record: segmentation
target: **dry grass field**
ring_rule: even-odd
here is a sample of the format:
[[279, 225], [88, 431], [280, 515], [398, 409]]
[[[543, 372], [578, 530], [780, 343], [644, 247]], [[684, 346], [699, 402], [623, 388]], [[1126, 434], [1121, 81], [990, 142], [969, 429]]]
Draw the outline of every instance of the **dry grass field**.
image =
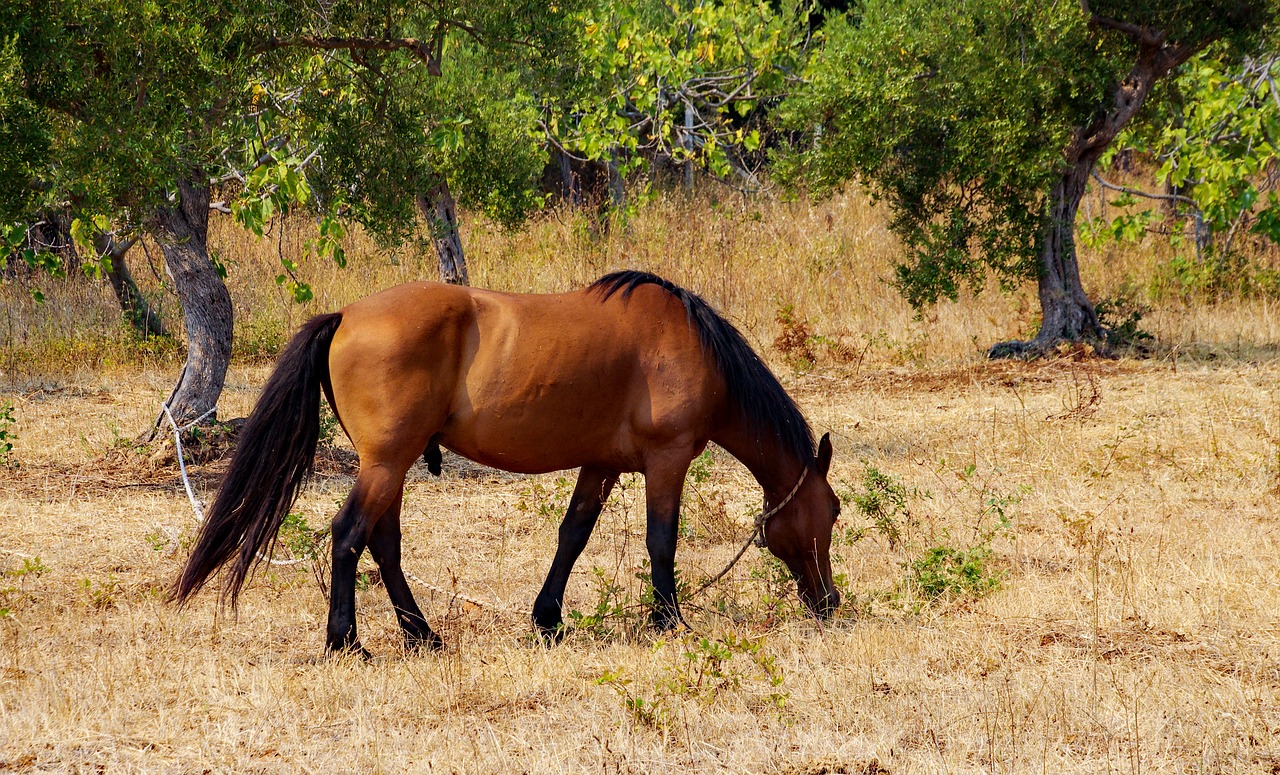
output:
[[[883, 281], [896, 248], [865, 199], [852, 193], [821, 204], [659, 201], [608, 234], [582, 216], [549, 216], [510, 236], [470, 222], [466, 234], [475, 285], [525, 290], [568, 289], [621, 266], [653, 269], [703, 294], [744, 329], [837, 452], [830, 480], [847, 500], [833, 560], [847, 601], [832, 622], [806, 620], [778, 565], [753, 548], [727, 579], [684, 606], [692, 631], [658, 635], [642, 627], [645, 564], [641, 480], [623, 479], [571, 581], [566, 606], [579, 612], [563, 645], [547, 650], [531, 638], [527, 612], [548, 566], [573, 474], [524, 477], [481, 468], [447, 454], [441, 479], [415, 467], [404, 499], [405, 564], [419, 580], [418, 598], [448, 645], [443, 654], [405, 654], [386, 595], [371, 572], [359, 593], [359, 628], [375, 660], [319, 659], [326, 599], [310, 562], [264, 569], [245, 592], [238, 615], [220, 611], [209, 593], [181, 612], [163, 602], [195, 526], [174, 461], [129, 442], [150, 423], [182, 363], [176, 348], [131, 345], [101, 287], [82, 278], [49, 284], [40, 309], [11, 284], [2, 288], [1, 401], [14, 404], [16, 444], [0, 477], [0, 770], [130, 772], [719, 772], [824, 773], [993, 772], [1280, 772], [1280, 313], [1268, 300], [1190, 300], [1160, 289], [1160, 247], [1111, 248], [1084, 255], [1085, 280], [1096, 298], [1136, 293], [1154, 340], [1147, 353], [1105, 360], [1077, 352], [1034, 363], [987, 363], [984, 346], [1034, 329], [1034, 293], [986, 293], [915, 316]], [[220, 223], [213, 242], [230, 269], [240, 342], [219, 415], [244, 416], [267, 374], [269, 354], [304, 316], [402, 280], [432, 276], [431, 261], [354, 241], [348, 270], [303, 265], [317, 300], [298, 308], [271, 281], [278, 251], [297, 256], [308, 236], [301, 224], [258, 244]], [[720, 569], [746, 534], [761, 494], [742, 466], [715, 450], [690, 472], [678, 565], [689, 586]], [[354, 472], [349, 446], [336, 438], [299, 505], [289, 544], [300, 553], [344, 497]], [[194, 466], [196, 489], [208, 499], [223, 464], [215, 458]], [[134, 274], [151, 276], [140, 253]]]

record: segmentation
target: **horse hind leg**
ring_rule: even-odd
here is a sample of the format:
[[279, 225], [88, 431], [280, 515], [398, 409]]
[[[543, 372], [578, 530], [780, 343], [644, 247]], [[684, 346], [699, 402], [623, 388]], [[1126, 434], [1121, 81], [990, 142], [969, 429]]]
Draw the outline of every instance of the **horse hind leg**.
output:
[[436, 650], [443, 648], [443, 642], [438, 634], [432, 630], [414, 599], [401, 565], [401, 550], [402, 538], [400, 518], [403, 492], [373, 528], [368, 544], [371, 555], [379, 567], [383, 584], [386, 590], [405, 638], [406, 648], [413, 650], [423, 649]]
[[573, 566], [583, 550], [595, 526], [604, 504], [617, 479], [618, 474], [584, 467], [581, 471], [564, 518], [559, 529], [558, 547], [544, 584], [534, 603], [532, 618], [536, 630], [547, 644], [558, 642], [563, 635], [562, 605], [565, 588]]
[[397, 474], [381, 466], [362, 468], [344, 505], [332, 521], [332, 574], [326, 642], [328, 652], [354, 652], [364, 656], [370, 656], [358, 640], [355, 613], [355, 591], [357, 563], [378, 523], [400, 499], [403, 488], [403, 471]]

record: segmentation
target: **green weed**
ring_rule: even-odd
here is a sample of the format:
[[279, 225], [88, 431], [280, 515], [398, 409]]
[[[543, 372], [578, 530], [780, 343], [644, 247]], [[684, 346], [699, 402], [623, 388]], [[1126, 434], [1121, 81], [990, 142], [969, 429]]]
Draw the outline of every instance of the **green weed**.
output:
[[38, 579], [51, 569], [37, 556], [23, 559], [20, 567], [0, 572], [0, 577], [17, 580], [17, 586], [6, 585], [0, 588], [0, 601], [3, 605], [0, 609], [0, 619], [16, 616], [15, 612], [20, 604], [32, 596], [27, 591], [27, 584], [34, 579]]
[[575, 630], [584, 634], [595, 640], [613, 640], [621, 634], [617, 625], [633, 624], [638, 627], [640, 619], [639, 607], [636, 601], [629, 599], [624, 588], [608, 575], [604, 569], [597, 566], [592, 569], [596, 585], [596, 601], [594, 607], [586, 612], [575, 609], [568, 611], [568, 618], [573, 624]]
[[711, 468], [714, 462], [710, 449], [704, 451], [693, 460], [690, 465], [686, 477], [686, 485], [691, 484], [695, 487], [704, 483], [711, 477]]
[[170, 538], [158, 527], [145, 534], [144, 538], [148, 544], [155, 552], [163, 552], [170, 546]]
[[[717, 637], [686, 635], [674, 643], [681, 651], [675, 663], [664, 668], [662, 678], [656, 682], [649, 697], [637, 690], [632, 679], [626, 677], [621, 669], [604, 672], [596, 681], [597, 685], [608, 686], [618, 694], [628, 715], [637, 722], [664, 733], [668, 732], [681, 704], [687, 701], [709, 704], [728, 692], [750, 691], [751, 698], [781, 714], [791, 694], [784, 690], [785, 676], [775, 657], [764, 650], [765, 639], [738, 636], [731, 632]], [[668, 642], [660, 641], [653, 646], [654, 655], [668, 648]]]
[[327, 400], [322, 400], [320, 404], [319, 427], [319, 442], [321, 446], [332, 446], [336, 441], [341, 430], [341, 424], [329, 404]]
[[18, 569], [7, 571], [5, 575], [19, 579], [24, 580], [28, 577], [38, 578], [51, 570], [40, 558], [40, 556], [28, 558], [23, 558], [22, 564]]
[[17, 462], [13, 454], [14, 442], [17, 437], [13, 430], [16, 421], [13, 403], [3, 401], [0, 405], [0, 465], [11, 467], [17, 466]]
[[328, 528], [318, 530], [311, 527], [303, 515], [290, 512], [285, 518], [277, 535], [277, 540], [290, 552], [293, 557], [314, 560], [320, 556], [323, 550], [325, 540], [330, 532]]
[[1003, 576], [989, 571], [988, 562], [991, 557], [991, 549], [986, 543], [962, 549], [958, 549], [944, 544], [939, 544], [926, 549], [922, 555], [909, 563], [908, 583], [912, 589], [930, 603], [936, 602], [945, 596], [952, 599], [972, 597], [979, 597], [998, 588]]
[[114, 575], [109, 575], [105, 581], [95, 582], [87, 578], [81, 580], [80, 585], [87, 595], [90, 605], [95, 609], [101, 611], [116, 608], [119, 596], [123, 591], [123, 587]]
[[515, 507], [519, 511], [532, 513], [546, 519], [559, 520], [567, 510], [575, 486], [566, 476], [558, 476], [553, 481], [552, 486], [546, 486], [539, 477], [531, 479], [529, 487], [523, 492]]
[[1021, 492], [1013, 493], [999, 491], [992, 486], [992, 481], [999, 473], [998, 469], [986, 477], [978, 477], [976, 466], [969, 465], [957, 473], [964, 491], [972, 494], [978, 501], [978, 512], [972, 528], [974, 535], [972, 543], [956, 545], [947, 529], [942, 530], [931, 543], [903, 562], [906, 574], [899, 596], [908, 602], [911, 609], [918, 612], [923, 606], [977, 599], [1001, 587], [1006, 574], [991, 567], [993, 540], [1012, 530], [1011, 510], [1021, 499]]
[[[860, 490], [847, 485], [837, 494], [845, 505], [852, 505], [871, 522], [871, 529], [880, 534], [888, 543], [891, 550], [897, 549], [918, 525], [918, 520], [911, 510], [909, 501], [929, 496], [916, 488], [909, 488], [891, 475], [883, 473], [869, 463], [865, 463]], [[856, 528], [848, 528], [843, 537], [844, 541], [851, 544], [862, 538], [865, 531], [858, 533]]]

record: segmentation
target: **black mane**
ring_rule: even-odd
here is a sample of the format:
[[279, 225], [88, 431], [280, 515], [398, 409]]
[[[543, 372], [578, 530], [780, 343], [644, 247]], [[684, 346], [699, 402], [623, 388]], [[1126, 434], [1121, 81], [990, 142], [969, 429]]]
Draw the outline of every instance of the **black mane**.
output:
[[772, 373], [735, 327], [721, 316], [705, 301], [697, 295], [651, 273], [629, 270], [605, 275], [592, 284], [588, 290], [599, 292], [604, 300], [619, 292], [625, 300], [640, 285], [651, 284], [659, 286], [673, 295], [684, 305], [691, 324], [698, 330], [703, 347], [712, 354], [734, 400], [744, 416], [776, 434], [781, 444], [802, 460], [810, 460], [816, 455], [815, 444], [811, 429], [797, 406]]

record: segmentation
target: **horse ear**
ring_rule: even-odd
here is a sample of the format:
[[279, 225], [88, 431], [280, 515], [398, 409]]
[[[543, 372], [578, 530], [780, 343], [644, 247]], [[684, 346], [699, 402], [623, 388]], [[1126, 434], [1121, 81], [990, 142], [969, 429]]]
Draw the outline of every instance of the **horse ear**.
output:
[[830, 439], [829, 433], [824, 433], [819, 443], [816, 460], [816, 464], [819, 471], [823, 476], [827, 475], [830, 465], [833, 453], [833, 448]]

